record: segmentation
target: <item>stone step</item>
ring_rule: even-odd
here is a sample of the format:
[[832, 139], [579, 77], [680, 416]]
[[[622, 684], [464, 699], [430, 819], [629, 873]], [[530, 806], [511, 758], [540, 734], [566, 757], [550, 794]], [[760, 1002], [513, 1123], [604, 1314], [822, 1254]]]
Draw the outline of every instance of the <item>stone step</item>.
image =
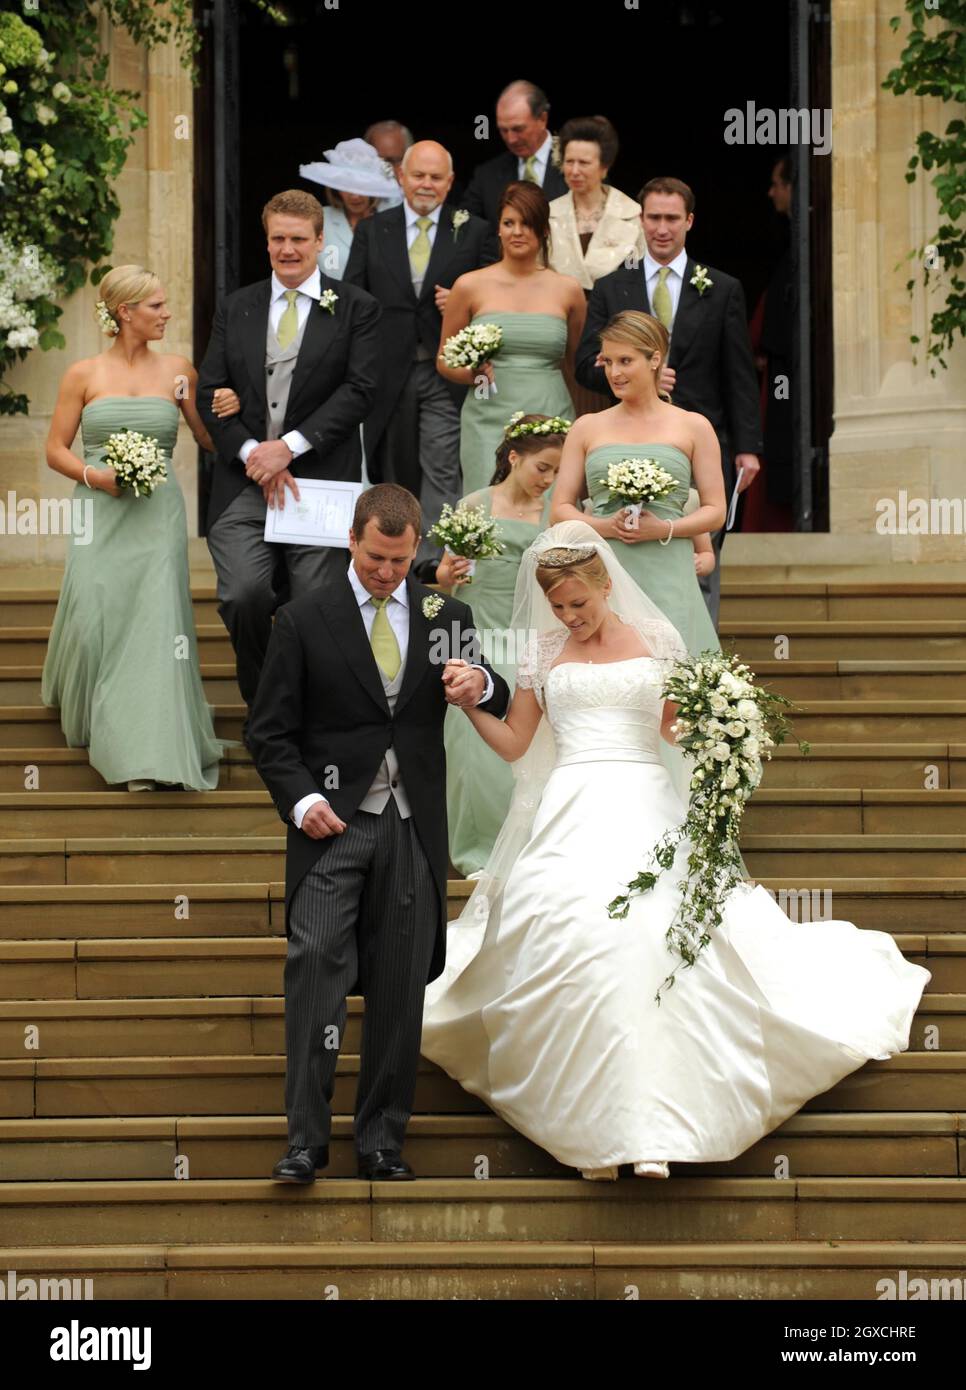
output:
[[[200, 792], [166, 791], [47, 792], [33, 790], [16, 793], [0, 793], [0, 840], [26, 840], [56, 836], [150, 838], [226, 835], [271, 837], [281, 822], [266, 790]], [[749, 803], [743, 822], [748, 834], [772, 832], [838, 834], [955, 834], [966, 830], [966, 789], [931, 790], [824, 788], [762, 788]]]
[[[0, 998], [25, 1000], [199, 997], [232, 997], [243, 994], [277, 997], [283, 993], [282, 974], [287, 947], [283, 936], [243, 937], [80, 940], [10, 940], [0, 942]], [[896, 935], [896, 944], [905, 954], [935, 972], [929, 988], [935, 992], [966, 991], [966, 934], [938, 933], [934, 935]]]
[[[152, 837], [204, 835], [273, 836], [282, 823], [266, 790], [195, 792], [161, 790], [155, 791], [46, 792], [39, 790], [0, 794], [0, 840], [61, 836]], [[944, 796], [966, 795], [966, 793], [944, 792]]]
[[794, 742], [779, 746], [764, 765], [762, 787], [888, 788], [918, 790], [929, 788], [966, 788], [966, 745], [940, 742], [888, 743], [819, 743], [811, 743], [809, 754], [803, 754]]
[[760, 683], [796, 701], [821, 700], [960, 700], [966, 688], [966, 661], [938, 660], [797, 661], [763, 660], [755, 664], [755, 674]]
[[[66, 745], [59, 721], [59, 712], [55, 709], [29, 705], [25, 706], [0, 706], [0, 747], [6, 748], [43, 747], [64, 749]], [[230, 704], [213, 706], [215, 731], [220, 739], [240, 741], [244, 710], [242, 705]]]
[[[743, 659], [754, 666], [759, 661], [788, 660], [966, 660], [966, 621], [942, 617], [927, 619], [870, 619], [864, 616], [846, 620], [763, 620], [741, 619], [719, 623], [719, 637], [725, 651], [736, 647]], [[782, 639], [787, 639], [779, 648], [775, 645]]]
[[[178, 995], [176, 987], [165, 997], [135, 986], [130, 997], [108, 993], [98, 996], [0, 999], [0, 1059], [57, 1058], [279, 1055], [284, 1052], [284, 1002], [280, 992], [232, 996], [221, 993], [221, 974], [242, 968], [243, 961], [218, 962], [217, 989], [201, 996]], [[910, 1050], [966, 1050], [966, 993], [926, 992], [917, 1012], [910, 1039]], [[348, 999], [348, 1016], [341, 1049], [350, 1054], [360, 1050], [364, 1001], [357, 995]], [[0, 954], [4, 969], [10, 963]]]
[[[265, 1178], [288, 1144], [285, 1115], [232, 1115], [0, 1120], [0, 1162], [6, 1182], [171, 1179], [177, 1172], [190, 1179]], [[861, 1176], [956, 1177], [961, 1173], [966, 1141], [966, 1115], [959, 1113], [798, 1114], [731, 1162], [679, 1165], [683, 1176]], [[496, 1114], [415, 1115], [407, 1131], [405, 1154], [419, 1177], [572, 1177], [575, 1172], [518, 1133]], [[355, 1178], [352, 1114], [334, 1114], [327, 1177]]]
[[[27, 790], [53, 793], [118, 791], [118, 787], [110, 788], [90, 764], [87, 749], [45, 746], [0, 748], [0, 793], [21, 794]], [[218, 791], [264, 791], [264, 785], [254, 768], [250, 756], [243, 747], [228, 747], [220, 765]]]
[[[46, 656], [50, 630], [49, 625], [0, 627], [0, 666], [8, 667], [38, 664], [42, 666]], [[209, 663], [234, 663], [234, 654], [225, 626], [219, 621], [196, 624], [196, 634], [199, 657], [202, 665]], [[172, 646], [172, 661], [176, 655]]]
[[[0, 706], [25, 706], [42, 707], [41, 692], [42, 663], [0, 666]], [[205, 696], [210, 704], [235, 704], [241, 701], [241, 697], [236, 678], [234, 663], [205, 662], [200, 668]], [[0, 648], [0, 656], [5, 655]]]
[[[49, 629], [53, 619], [59, 595], [59, 587], [50, 585], [21, 589], [4, 582], [5, 577], [0, 571], [0, 627], [7, 628], [20, 627]], [[220, 621], [217, 610], [217, 599], [214, 584], [192, 584], [193, 613], [196, 624], [215, 624]]]
[[881, 621], [894, 619], [934, 621], [938, 618], [966, 621], [966, 585], [953, 581], [918, 582], [912, 575], [906, 582], [836, 582], [810, 581], [770, 582], [730, 580], [723, 573], [721, 588], [721, 618], [728, 622], [747, 620], [772, 621], [776, 614], [785, 620]]
[[170, 1244], [55, 1246], [0, 1249], [0, 1264], [29, 1280], [77, 1279], [97, 1300], [317, 1300], [321, 1298], [404, 1301], [427, 1300], [609, 1300], [782, 1299], [870, 1301], [897, 1287], [900, 1271], [906, 1271], [901, 1296], [949, 1298], [962, 1289], [963, 1245], [954, 1241], [790, 1241], [632, 1243], [468, 1241], [371, 1241], [300, 1244]]
[[272, 1242], [469, 1241], [643, 1242], [907, 1240], [912, 1231], [919, 1242], [966, 1241], [966, 1184], [955, 1178], [852, 1177], [752, 1178], [673, 1177], [665, 1182], [633, 1178], [606, 1184], [575, 1179], [427, 1178], [412, 1183], [370, 1183], [356, 1179], [322, 1180], [302, 1189], [256, 1179], [53, 1183], [0, 1183], [0, 1226], [12, 1246], [244, 1243], [272, 1237]]
[[[53, 1058], [0, 1060], [0, 1101], [3, 1118], [90, 1117], [100, 1115], [167, 1115], [174, 1109], [195, 1115], [280, 1114], [284, 1109], [284, 1055], [212, 1057]], [[807, 1111], [960, 1110], [966, 1093], [966, 1052], [950, 1050], [903, 1053], [886, 1061], [871, 1061], [805, 1106]], [[413, 1113], [489, 1113], [486, 1105], [425, 1059], [421, 1059]], [[338, 1058], [333, 1110], [347, 1114], [353, 1109], [359, 1068], [358, 1055], [345, 1053]]]
[[[114, 938], [284, 936], [283, 885], [279, 882], [194, 884], [173, 882], [156, 884], [0, 885], [0, 940], [107, 939]], [[794, 921], [843, 919], [864, 927], [901, 933], [961, 931], [966, 920], [966, 879], [904, 878], [763, 878], [759, 880]], [[448, 913], [451, 919], [460, 915], [473, 884], [461, 878], [448, 883]]]
[[[0, 885], [226, 883], [260, 883], [280, 880], [284, 873], [284, 836], [217, 837], [198, 835], [184, 837], [54, 838], [0, 840]], [[749, 873], [756, 879], [784, 878], [797, 883], [804, 879], [886, 876], [942, 879], [966, 877], [966, 835], [942, 834], [901, 835], [880, 833], [854, 834], [790, 834], [771, 835], [747, 833], [742, 838], [742, 848]], [[642, 844], [642, 856], [651, 848]]]

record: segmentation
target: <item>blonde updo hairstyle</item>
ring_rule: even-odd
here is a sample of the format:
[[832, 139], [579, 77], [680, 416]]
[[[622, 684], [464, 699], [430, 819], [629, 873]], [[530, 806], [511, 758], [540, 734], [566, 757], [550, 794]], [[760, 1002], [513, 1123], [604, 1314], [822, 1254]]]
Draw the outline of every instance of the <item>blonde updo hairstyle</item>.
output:
[[100, 285], [100, 300], [105, 306], [107, 313], [116, 324], [120, 325], [118, 311], [121, 304], [135, 306], [155, 291], [161, 288], [161, 282], [155, 274], [138, 265], [129, 264], [115, 267], [105, 276]]
[[549, 596], [561, 584], [569, 579], [579, 580], [591, 588], [605, 589], [610, 577], [606, 564], [597, 549], [591, 546], [554, 547], [543, 552], [536, 566], [536, 579], [545, 595]]
[[[654, 377], [659, 380], [661, 371], [666, 363], [669, 350], [669, 336], [665, 327], [658, 319], [641, 311], [628, 310], [620, 312], [612, 317], [600, 334], [601, 344], [605, 339], [633, 347], [649, 358], [656, 352], [660, 353], [661, 360]], [[658, 387], [658, 397], [670, 403], [670, 395]]]

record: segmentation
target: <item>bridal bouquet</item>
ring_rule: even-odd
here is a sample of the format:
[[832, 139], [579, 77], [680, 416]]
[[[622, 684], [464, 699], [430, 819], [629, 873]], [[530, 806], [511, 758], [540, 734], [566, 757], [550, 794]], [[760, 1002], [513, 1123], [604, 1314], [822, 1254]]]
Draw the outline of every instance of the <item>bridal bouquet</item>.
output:
[[136, 497], [149, 496], [167, 475], [165, 456], [156, 438], [130, 429], [112, 434], [106, 441], [103, 451], [103, 464], [114, 469], [117, 485], [123, 489], [130, 489]]
[[608, 465], [607, 484], [612, 496], [621, 500], [629, 509], [628, 527], [637, 530], [640, 513], [645, 504], [668, 496], [676, 486], [676, 479], [652, 458], [630, 458]]
[[[794, 706], [783, 696], [754, 684], [753, 673], [734, 655], [708, 651], [674, 664], [661, 694], [679, 705], [674, 731], [677, 743], [693, 761], [687, 817], [679, 828], [667, 832], [651, 851], [651, 861], [657, 868], [644, 870], [607, 906], [610, 918], [626, 918], [632, 896], [653, 889], [662, 871], [672, 868], [677, 847], [684, 840], [690, 844], [685, 877], [678, 885], [683, 891], [678, 910], [666, 933], [668, 948], [682, 957], [654, 996], [659, 1004], [663, 989], [670, 987], [681, 964], [692, 967], [722, 919], [721, 903], [742, 877], [739, 837], [743, 809], [761, 780], [763, 759], [770, 758], [772, 749], [785, 741], [791, 731], [783, 710]], [[799, 747], [807, 754], [809, 745], [799, 740]]]
[[[503, 331], [499, 325], [491, 323], [478, 323], [469, 325], [445, 341], [440, 355], [445, 365], [453, 369], [468, 368], [475, 371], [498, 351], [502, 343]], [[490, 390], [497, 395], [495, 384], [491, 384]]]
[[488, 515], [483, 507], [472, 508], [462, 505], [454, 509], [448, 504], [444, 504], [439, 521], [431, 528], [428, 534], [438, 539], [449, 553], [471, 560], [468, 575], [474, 573], [476, 560], [500, 555], [505, 547], [498, 539], [496, 533], [496, 521]]

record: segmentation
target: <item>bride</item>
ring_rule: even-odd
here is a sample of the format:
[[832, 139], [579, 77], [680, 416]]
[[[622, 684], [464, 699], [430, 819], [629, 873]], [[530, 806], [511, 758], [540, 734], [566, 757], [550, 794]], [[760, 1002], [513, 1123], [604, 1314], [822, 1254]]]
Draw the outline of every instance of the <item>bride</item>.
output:
[[521, 658], [513, 701], [505, 722], [474, 709], [464, 711], [486, 742], [515, 767], [517, 791], [487, 867], [448, 937], [446, 971], [427, 989], [421, 1051], [523, 1134], [589, 1179], [618, 1178], [618, 1164], [631, 1164], [638, 1176], [668, 1177], [668, 1163], [731, 1160], [868, 1059], [883, 1059], [907, 1049], [911, 1022], [930, 973], [902, 957], [891, 936], [840, 921], [794, 924], [761, 886], [742, 883], [729, 895], [712, 942], [657, 1004], [654, 995], [673, 963], [664, 936], [676, 910], [687, 844], [650, 892], [633, 897], [626, 919], [610, 919], [606, 906], [644, 866], [651, 846], [685, 818], [688, 775], [671, 729], [677, 707], [660, 696], [667, 669], [686, 652], [680, 637], [586, 523], [569, 520], [544, 532], [525, 555], [518, 579], [513, 631], [533, 634]]

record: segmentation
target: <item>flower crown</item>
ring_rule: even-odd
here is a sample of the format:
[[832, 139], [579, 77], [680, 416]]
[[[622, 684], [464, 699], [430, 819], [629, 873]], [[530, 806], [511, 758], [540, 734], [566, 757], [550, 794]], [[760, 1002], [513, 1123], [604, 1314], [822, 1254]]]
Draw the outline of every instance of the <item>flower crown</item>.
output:
[[537, 556], [537, 563], [540, 568], [562, 568], [570, 565], [588, 560], [597, 554], [597, 548], [592, 544], [572, 546], [557, 546], [548, 548]]
[[517, 411], [510, 418], [504, 430], [504, 438], [508, 439], [531, 435], [566, 434], [572, 426], [572, 422], [562, 417], [556, 416], [537, 421], [528, 422], [524, 420], [525, 411]]
[[106, 302], [101, 299], [96, 302], [94, 308], [103, 333], [112, 336], [120, 332], [120, 326], [107, 307]]

